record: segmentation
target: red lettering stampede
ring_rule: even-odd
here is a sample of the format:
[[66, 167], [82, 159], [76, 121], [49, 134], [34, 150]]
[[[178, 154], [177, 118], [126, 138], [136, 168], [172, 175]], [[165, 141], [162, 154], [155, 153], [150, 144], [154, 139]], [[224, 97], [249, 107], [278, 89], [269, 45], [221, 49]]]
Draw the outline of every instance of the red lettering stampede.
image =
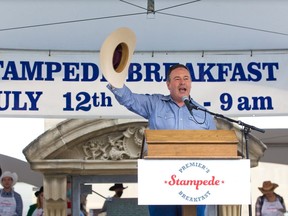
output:
[[175, 174], [171, 176], [171, 180], [167, 182], [169, 183], [168, 184], [172, 186], [176, 185], [185, 186], [189, 186], [194, 185], [197, 191], [199, 188], [199, 186], [212, 186], [216, 185], [216, 186], [220, 185], [220, 180], [215, 180], [215, 176], [212, 176], [211, 179], [207, 180], [202, 180], [180, 179], [175, 175]]

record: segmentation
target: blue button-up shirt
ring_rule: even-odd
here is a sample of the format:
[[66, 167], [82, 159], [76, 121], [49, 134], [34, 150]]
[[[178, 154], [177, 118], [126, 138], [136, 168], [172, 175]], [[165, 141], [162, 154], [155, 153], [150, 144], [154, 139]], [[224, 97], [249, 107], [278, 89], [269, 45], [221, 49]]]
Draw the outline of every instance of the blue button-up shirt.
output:
[[[148, 125], [149, 129], [160, 129], [185, 130], [189, 129], [194, 130], [208, 129], [212, 130], [216, 129], [215, 123], [212, 116], [208, 113], [201, 110], [192, 110], [192, 113], [188, 110], [186, 106], [179, 107], [173, 100], [170, 95], [152, 94], [153, 95], [143, 94], [138, 94], [132, 93], [128, 87], [124, 85], [123, 88], [112, 88], [111, 85], [107, 85], [108, 89], [110, 89], [119, 103], [124, 106], [129, 110], [139, 115], [148, 120]], [[192, 102], [199, 106], [201, 106], [194, 101]]]

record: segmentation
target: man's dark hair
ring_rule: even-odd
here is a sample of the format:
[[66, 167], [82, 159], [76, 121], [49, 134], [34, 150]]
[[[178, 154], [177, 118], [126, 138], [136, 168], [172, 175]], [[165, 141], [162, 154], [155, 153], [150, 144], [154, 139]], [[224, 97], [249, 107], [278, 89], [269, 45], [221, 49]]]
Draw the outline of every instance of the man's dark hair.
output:
[[178, 68], [183, 68], [189, 71], [189, 70], [185, 65], [181, 64], [174, 64], [176, 65], [172, 65], [169, 69], [167, 75], [167, 81], [170, 81], [170, 75], [172, 71]]

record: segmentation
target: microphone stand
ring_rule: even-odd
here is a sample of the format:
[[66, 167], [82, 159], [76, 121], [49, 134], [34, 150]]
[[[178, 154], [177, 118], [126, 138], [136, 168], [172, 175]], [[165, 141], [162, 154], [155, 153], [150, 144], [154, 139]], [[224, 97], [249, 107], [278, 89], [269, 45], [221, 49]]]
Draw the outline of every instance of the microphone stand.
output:
[[107, 198], [99, 193], [93, 190], [92, 191], [92, 192], [105, 199], [106, 201]]
[[[244, 123], [245, 122], [235, 120], [225, 116], [221, 114], [214, 113], [206, 109], [202, 108], [198, 106], [197, 106], [190, 101], [191, 106], [189, 110], [192, 116], [192, 112], [191, 112], [193, 109], [200, 110], [204, 112], [206, 112], [216, 117], [220, 118], [225, 119], [231, 122], [236, 123], [239, 125], [241, 125], [244, 129], [243, 128], [245, 142], [246, 150], [246, 159], [249, 159], [249, 155], [248, 144], [249, 137], [248, 136], [251, 131], [252, 130], [259, 131], [257, 132], [265, 133], [265, 130], [261, 129], [251, 125]], [[250, 203], [249, 206], [249, 216], [252, 216], [252, 207]]]

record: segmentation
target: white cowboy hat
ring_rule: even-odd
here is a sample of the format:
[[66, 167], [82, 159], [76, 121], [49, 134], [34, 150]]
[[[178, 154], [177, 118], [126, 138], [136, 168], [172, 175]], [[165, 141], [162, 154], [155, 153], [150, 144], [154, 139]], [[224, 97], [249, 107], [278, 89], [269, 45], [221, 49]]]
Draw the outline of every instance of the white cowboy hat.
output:
[[3, 172], [0, 178], [1, 183], [2, 185], [2, 179], [5, 177], [11, 177], [13, 181], [12, 186], [14, 186], [18, 180], [18, 176], [14, 171], [13, 173], [9, 171], [4, 171], [6, 172]]
[[136, 37], [134, 33], [128, 28], [123, 27], [118, 29], [110, 34], [106, 39], [102, 45], [100, 52], [100, 67], [101, 71], [108, 82], [114, 87], [119, 88], [123, 87], [125, 81], [127, 77], [130, 63], [135, 47], [136, 43]]

